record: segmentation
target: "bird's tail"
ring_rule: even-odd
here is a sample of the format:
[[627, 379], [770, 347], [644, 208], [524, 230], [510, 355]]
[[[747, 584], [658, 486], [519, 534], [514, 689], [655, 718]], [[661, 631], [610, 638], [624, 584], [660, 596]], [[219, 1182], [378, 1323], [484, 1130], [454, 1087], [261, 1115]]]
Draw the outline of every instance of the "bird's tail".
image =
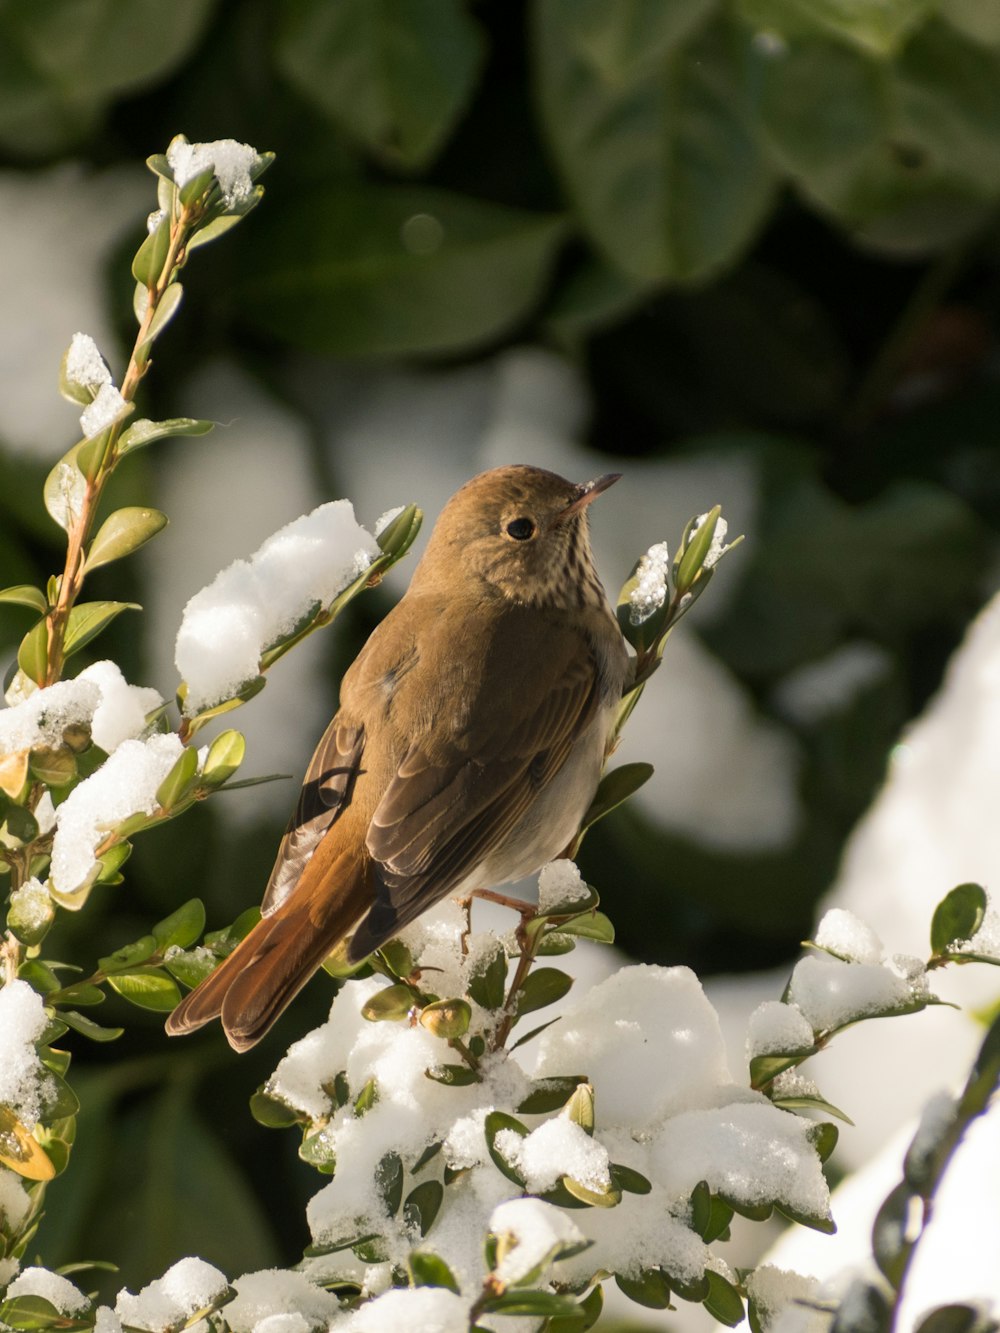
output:
[[331, 893], [329, 884], [301, 885], [272, 915], [264, 917], [215, 970], [181, 1001], [166, 1020], [166, 1032], [173, 1036], [184, 1035], [220, 1016], [228, 1042], [235, 1050], [243, 1052], [258, 1042], [339, 943], [348, 936], [365, 909], [365, 870], [355, 865], [355, 873]]

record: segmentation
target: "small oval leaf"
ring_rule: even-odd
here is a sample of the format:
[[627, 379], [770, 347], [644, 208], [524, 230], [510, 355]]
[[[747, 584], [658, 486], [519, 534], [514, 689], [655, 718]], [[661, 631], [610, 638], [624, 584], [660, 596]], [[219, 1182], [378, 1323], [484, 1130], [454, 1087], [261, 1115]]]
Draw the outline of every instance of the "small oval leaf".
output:
[[138, 549], [163, 529], [169, 520], [161, 511], [146, 507], [134, 506], [120, 509], [111, 514], [105, 521], [94, 538], [87, 554], [85, 566], [87, 572], [128, 555]]
[[0, 603], [5, 603], [26, 606], [35, 611], [40, 615], [44, 615], [49, 607], [45, 597], [41, 590], [31, 585], [23, 584], [12, 586], [0, 591]]
[[140, 604], [112, 601], [77, 604], [69, 613], [64, 644], [64, 654], [67, 658], [90, 642], [120, 614], [127, 609], [142, 610]]
[[573, 983], [573, 978], [556, 968], [537, 968], [528, 975], [516, 995], [516, 1011], [518, 1018], [555, 1002], [567, 994]]

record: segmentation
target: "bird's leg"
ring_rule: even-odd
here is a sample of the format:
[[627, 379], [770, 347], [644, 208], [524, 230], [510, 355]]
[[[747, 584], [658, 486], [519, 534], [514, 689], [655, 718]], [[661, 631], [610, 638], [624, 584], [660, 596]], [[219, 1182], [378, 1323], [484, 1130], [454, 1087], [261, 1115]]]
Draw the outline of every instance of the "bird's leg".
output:
[[469, 900], [474, 897], [493, 902], [518, 912], [524, 918], [537, 914], [537, 907], [520, 899], [510, 896], [501, 894], [489, 889], [479, 889], [474, 891], [469, 895]]

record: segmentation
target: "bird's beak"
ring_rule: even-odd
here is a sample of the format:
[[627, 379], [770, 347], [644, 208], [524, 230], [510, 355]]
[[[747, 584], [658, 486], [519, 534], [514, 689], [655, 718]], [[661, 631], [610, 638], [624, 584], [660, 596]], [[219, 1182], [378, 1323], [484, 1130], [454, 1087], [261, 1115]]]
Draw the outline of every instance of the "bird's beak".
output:
[[577, 487], [575, 496], [566, 507], [555, 515], [553, 522], [553, 526], [561, 524], [580, 512], [592, 503], [594, 499], [620, 479], [623, 474], [611, 472], [603, 475], [587, 483], [582, 484]]

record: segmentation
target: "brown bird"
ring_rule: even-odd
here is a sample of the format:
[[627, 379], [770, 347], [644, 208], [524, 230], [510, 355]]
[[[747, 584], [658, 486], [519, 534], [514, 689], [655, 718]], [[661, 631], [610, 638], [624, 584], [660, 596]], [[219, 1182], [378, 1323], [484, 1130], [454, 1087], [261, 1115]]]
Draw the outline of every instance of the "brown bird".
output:
[[405, 596], [378, 626], [342, 680], [340, 707], [314, 753], [265, 893], [261, 920], [221, 965], [179, 1004], [165, 1024], [171, 1036], [186, 1033], [220, 1015], [229, 1044], [241, 1052], [257, 1042], [336, 946], [345, 941], [348, 960], [362, 960], [446, 895], [460, 895], [525, 876], [565, 851], [598, 785], [611, 726], [629, 669], [625, 644], [592, 562], [586, 508], [619, 474], [577, 485], [535, 466], [508, 466], [484, 473], [464, 485], [444, 507]]

